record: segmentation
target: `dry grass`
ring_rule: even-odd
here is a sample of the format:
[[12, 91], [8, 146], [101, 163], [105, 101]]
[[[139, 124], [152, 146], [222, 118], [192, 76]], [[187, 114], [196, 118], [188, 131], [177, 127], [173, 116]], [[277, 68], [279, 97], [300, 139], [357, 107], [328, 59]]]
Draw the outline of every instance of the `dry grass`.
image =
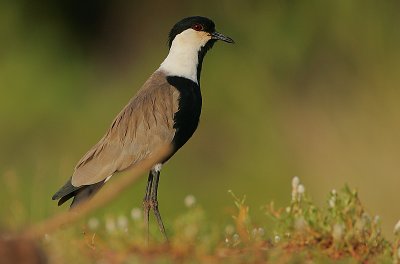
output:
[[[185, 199], [187, 210], [174, 221], [172, 225], [167, 226], [170, 236], [169, 244], [164, 242], [155, 225], [151, 226], [151, 244], [147, 247], [144, 242], [144, 228], [140, 208], [133, 208], [130, 216], [122, 215], [117, 216], [107, 215], [100, 217], [90, 217], [75, 224], [44, 235], [34, 242], [25, 239], [2, 239], [2, 261], [22, 261], [26, 263], [43, 263], [43, 255], [51, 263], [195, 263], [301, 263], [305, 262], [314, 263], [398, 263], [399, 230], [395, 230], [395, 240], [391, 242], [384, 238], [381, 232], [379, 216], [369, 216], [359, 199], [356, 191], [346, 187], [340, 191], [332, 190], [329, 195], [325, 206], [318, 208], [312, 201], [296, 176], [292, 183], [292, 198], [290, 204], [283, 208], [275, 208], [273, 202], [263, 208], [266, 215], [266, 222], [256, 225], [251, 222], [250, 209], [246, 204], [245, 198], [240, 198], [231, 192], [236, 206], [236, 212], [233, 216], [230, 224], [224, 227], [216, 225], [208, 220], [202, 207], [196, 203], [194, 197], [190, 196]], [[274, 224], [268, 224], [268, 220], [272, 219]], [[21, 259], [21, 255], [31, 257]]]

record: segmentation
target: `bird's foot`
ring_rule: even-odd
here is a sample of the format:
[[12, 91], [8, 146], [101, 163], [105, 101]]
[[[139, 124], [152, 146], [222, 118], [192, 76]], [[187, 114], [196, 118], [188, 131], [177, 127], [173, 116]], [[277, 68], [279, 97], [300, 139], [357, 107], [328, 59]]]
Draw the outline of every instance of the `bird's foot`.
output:
[[166, 234], [165, 228], [158, 207], [158, 201], [154, 199], [146, 200], [146, 198], [143, 202], [144, 222], [144, 223], [146, 230], [146, 245], [150, 244], [149, 243], [149, 217], [150, 209], [153, 209], [160, 231], [163, 235], [166, 241], [167, 242], [168, 242], [168, 238]]
[[158, 201], [156, 199], [152, 199], [150, 203], [155, 215], [160, 231], [163, 235], [165, 239], [166, 242], [168, 242], [168, 238], [166, 234], [165, 228], [162, 220], [161, 215], [158, 208]]

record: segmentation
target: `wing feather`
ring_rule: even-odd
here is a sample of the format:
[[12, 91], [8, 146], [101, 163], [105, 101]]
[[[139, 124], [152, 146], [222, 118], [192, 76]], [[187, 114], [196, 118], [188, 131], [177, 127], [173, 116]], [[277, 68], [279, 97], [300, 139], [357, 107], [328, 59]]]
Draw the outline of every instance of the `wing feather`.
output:
[[71, 181], [73, 186], [78, 187], [84, 185], [94, 184], [99, 182], [116, 172], [124, 170], [134, 165], [140, 161], [146, 158], [165, 144], [171, 143], [175, 132], [173, 127], [174, 121], [174, 115], [178, 110], [178, 102], [179, 92], [167, 82], [165, 75], [161, 72], [155, 72], [144, 85], [138, 93], [124, 108], [116, 117], [105, 135], [93, 148], [88, 151], [78, 163], [76, 167]]

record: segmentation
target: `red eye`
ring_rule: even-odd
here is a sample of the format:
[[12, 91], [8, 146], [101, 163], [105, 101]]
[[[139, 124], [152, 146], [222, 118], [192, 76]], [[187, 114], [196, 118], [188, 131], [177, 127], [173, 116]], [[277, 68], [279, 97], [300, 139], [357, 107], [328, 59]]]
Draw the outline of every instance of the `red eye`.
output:
[[204, 29], [202, 25], [200, 24], [196, 24], [192, 26], [192, 30], [193, 29], [197, 31], [202, 31]]

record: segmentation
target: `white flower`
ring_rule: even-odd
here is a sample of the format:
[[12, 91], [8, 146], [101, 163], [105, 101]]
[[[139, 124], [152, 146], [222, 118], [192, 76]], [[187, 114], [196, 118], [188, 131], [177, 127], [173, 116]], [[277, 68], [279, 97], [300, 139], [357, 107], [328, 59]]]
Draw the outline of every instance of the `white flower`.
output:
[[116, 227], [114, 219], [112, 217], [108, 217], [107, 219], [106, 217], [106, 221], [105, 225], [107, 232], [112, 233], [115, 231]]
[[292, 187], [293, 189], [297, 189], [298, 185], [300, 184], [300, 180], [298, 176], [294, 176], [292, 180]]
[[300, 195], [304, 194], [305, 190], [305, 189], [304, 185], [300, 184], [299, 184], [297, 188], [297, 191], [299, 195]]
[[120, 230], [127, 231], [128, 224], [128, 220], [126, 216], [122, 215], [120, 215], [117, 219], [117, 225]]
[[285, 209], [287, 213], [290, 213], [291, 211], [291, 207], [287, 206], [289, 207], [285, 207], [287, 208]]
[[253, 228], [252, 233], [252, 235], [254, 238], [257, 237], [257, 232], [258, 234], [257, 229], [258, 228]]
[[141, 219], [142, 215], [142, 211], [138, 208], [134, 207], [136, 208], [134, 208], [131, 210], [131, 214], [130, 214], [132, 219], [136, 221], [137, 220]]
[[334, 208], [336, 203], [336, 199], [335, 196], [332, 196], [329, 200], [328, 204], [329, 202], [329, 207]]
[[394, 234], [397, 235], [400, 233], [400, 219], [396, 224], [394, 228]]
[[279, 243], [281, 239], [279, 235], [275, 235], [274, 238], [275, 243]]
[[336, 189], [332, 189], [331, 193], [333, 196], [337, 195], [337, 193]]
[[186, 207], [191, 208], [189, 207], [193, 207], [196, 202], [196, 198], [192, 195], [187, 195], [184, 199], [184, 203]]
[[302, 198], [304, 194], [305, 190], [305, 189], [304, 185], [300, 184], [299, 184], [297, 188], [297, 201], [301, 201]]
[[89, 219], [88, 222], [88, 226], [90, 230], [95, 230], [99, 227], [100, 223], [98, 219], [94, 217], [93, 217]]
[[264, 236], [265, 232], [266, 231], [262, 228], [260, 227], [258, 228], [254, 228], [252, 231], [252, 236], [255, 238]]
[[260, 236], [264, 236], [265, 235], [265, 231], [264, 228], [259, 227], [258, 230], [258, 235]]

